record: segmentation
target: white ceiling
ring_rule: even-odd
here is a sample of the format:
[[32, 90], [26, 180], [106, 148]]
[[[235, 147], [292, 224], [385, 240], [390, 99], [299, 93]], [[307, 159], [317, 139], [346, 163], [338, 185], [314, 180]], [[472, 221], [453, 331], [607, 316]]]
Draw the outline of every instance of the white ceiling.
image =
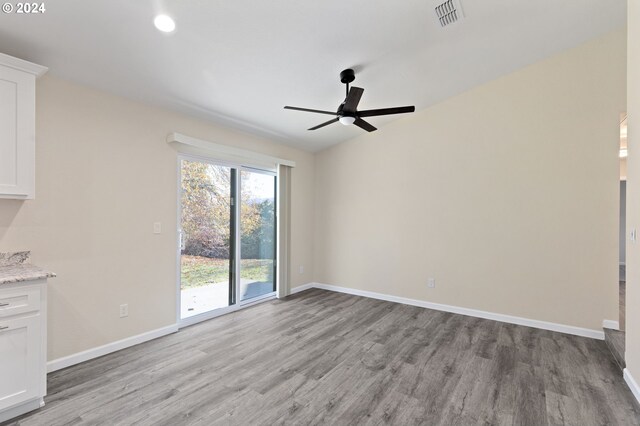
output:
[[[283, 110], [283, 105], [335, 110], [344, 98], [344, 87], [337, 76], [343, 68], [354, 67], [357, 73], [353, 85], [366, 88], [359, 109], [414, 105], [419, 109], [619, 27], [626, 22], [626, 1], [602, 0], [461, 0], [466, 19], [441, 29], [434, 15], [435, 0], [323, 0], [319, 1], [283, 0], [47, 0], [44, 15], [0, 14], [0, 51], [50, 67], [50, 74], [142, 101], [158, 105], [247, 131], [313, 152], [362, 134], [361, 128], [336, 124], [311, 132], [305, 129], [327, 120], [329, 116]], [[158, 32], [152, 24], [157, 12], [172, 15], [178, 27], [172, 35]], [[403, 116], [367, 119], [382, 131], [385, 123]]]

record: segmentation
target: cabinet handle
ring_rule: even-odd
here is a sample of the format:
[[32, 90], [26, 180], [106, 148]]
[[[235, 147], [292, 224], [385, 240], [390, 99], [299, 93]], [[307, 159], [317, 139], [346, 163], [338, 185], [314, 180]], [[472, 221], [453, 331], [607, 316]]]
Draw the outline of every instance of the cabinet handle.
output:
[[0, 326], [0, 331], [3, 330], [10, 328], [7, 326]]
[[3, 307], [11, 305], [8, 303], [0, 303], [0, 307]]

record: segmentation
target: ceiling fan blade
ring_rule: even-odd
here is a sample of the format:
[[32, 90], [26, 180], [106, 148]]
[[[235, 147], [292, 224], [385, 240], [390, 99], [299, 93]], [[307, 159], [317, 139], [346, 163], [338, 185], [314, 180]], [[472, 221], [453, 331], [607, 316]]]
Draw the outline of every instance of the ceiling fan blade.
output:
[[325, 114], [332, 115], [336, 116], [338, 114], [335, 112], [325, 111], [312, 109], [302, 108], [289, 106], [285, 106], [284, 109], [288, 109], [292, 110], [308, 112]]
[[346, 98], [345, 103], [343, 109], [344, 112], [353, 114], [355, 113], [360, 100], [364, 91], [364, 89], [357, 87], [351, 87]]
[[376, 128], [369, 123], [364, 120], [357, 118], [354, 122], [353, 124], [369, 132], [374, 132], [372, 131], [378, 130]]
[[310, 130], [315, 130], [323, 127], [336, 122], [339, 121], [339, 118], [335, 118], [335, 119], [330, 120], [314, 127], [307, 129]]
[[396, 114], [409, 113], [415, 112], [415, 106], [405, 106], [403, 107], [399, 107], [378, 109], [370, 110], [358, 111], [357, 114], [360, 117], [368, 117], [375, 116]]

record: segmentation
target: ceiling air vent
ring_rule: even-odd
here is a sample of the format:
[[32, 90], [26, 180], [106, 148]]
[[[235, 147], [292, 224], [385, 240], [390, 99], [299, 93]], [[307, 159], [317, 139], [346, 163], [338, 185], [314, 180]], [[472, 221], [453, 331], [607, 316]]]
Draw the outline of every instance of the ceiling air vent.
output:
[[462, 9], [458, 0], [448, 0], [435, 7], [435, 11], [439, 22], [442, 28], [454, 23], [460, 20], [464, 17], [462, 11]]

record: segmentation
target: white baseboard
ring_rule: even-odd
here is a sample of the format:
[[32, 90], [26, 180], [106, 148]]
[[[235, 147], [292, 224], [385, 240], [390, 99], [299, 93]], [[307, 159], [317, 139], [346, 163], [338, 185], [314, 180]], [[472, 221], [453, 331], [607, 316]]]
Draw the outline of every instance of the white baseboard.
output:
[[633, 377], [630, 372], [626, 367], [623, 371], [623, 376], [625, 380], [625, 381], [635, 397], [638, 402], [640, 403], [640, 387]]
[[47, 362], [47, 372], [52, 372], [77, 364], [120, 350], [161, 337], [178, 331], [178, 325], [174, 324], [169, 326], [157, 329], [120, 340], [101, 346], [60, 358]]
[[569, 334], [601, 340], [604, 340], [604, 331], [584, 328], [555, 323], [478, 310], [436, 303], [367, 291], [318, 283], [311, 283], [291, 289], [292, 294], [312, 288], [315, 288], [349, 294], [398, 303], [453, 313], [503, 322]]
[[44, 406], [44, 402], [42, 398], [38, 398], [22, 403], [17, 406], [0, 411], [0, 423], [12, 419], [21, 415], [32, 411], [40, 408]]
[[314, 287], [317, 284], [315, 283], [308, 283], [297, 287], [295, 287], [290, 290], [290, 294], [294, 294], [299, 292], [307, 290]]
[[603, 328], [611, 329], [615, 330], [619, 330], [619, 323], [618, 321], [610, 320], [603, 320]]

